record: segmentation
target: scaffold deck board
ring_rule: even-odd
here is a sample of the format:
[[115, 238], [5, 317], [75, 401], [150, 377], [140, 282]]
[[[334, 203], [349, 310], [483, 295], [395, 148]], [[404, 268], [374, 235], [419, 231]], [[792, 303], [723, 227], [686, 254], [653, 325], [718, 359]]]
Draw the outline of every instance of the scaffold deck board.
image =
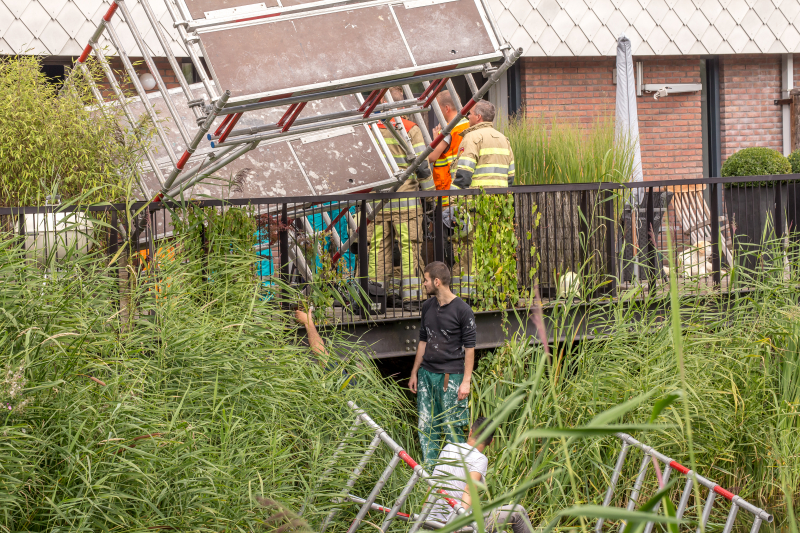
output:
[[[308, 11], [281, 13], [267, 4], [251, 5], [241, 19], [210, 25], [198, 25], [197, 31], [219, 87], [232, 91], [228, 106], [353, 85], [367, 79], [371, 81], [389, 81], [419, 74], [432, 73], [483, 64], [503, 57], [480, 2], [475, 0], [411, 0], [404, 2], [382, 2], [372, 1], [322, 7]], [[186, 2], [193, 18], [201, 14], [201, 7], [211, 2]], [[230, 15], [230, 10], [221, 7], [217, 13]], [[202, 17], [206, 24], [216, 16], [206, 17], [204, 10]]]
[[[392, 181], [392, 175], [382, 156], [381, 149], [365, 125], [354, 125], [280, 139], [270, 143], [262, 143], [255, 149], [229, 164], [189, 190], [183, 197], [239, 198], [330, 194], [368, 189]], [[297, 118], [301, 119], [358, 108], [359, 104], [354, 95], [309, 102]], [[158, 113], [160, 125], [166, 133], [173, 151], [180, 154], [186, 147], [159, 92], [150, 92], [147, 97]], [[277, 122], [286, 111], [287, 106], [257, 110], [243, 115], [236, 128], [259, 127]], [[187, 131], [193, 136], [199, 129], [185, 97], [180, 89], [171, 89], [169, 93]], [[161, 142], [156, 135], [151, 141], [159, 165], [165, 172], [172, 165]], [[190, 159], [187, 168], [198, 164], [213, 150], [208, 143], [202, 143]], [[136, 121], [144, 121], [147, 117], [141, 100], [137, 98], [129, 101], [128, 106]], [[152, 191], [160, 188], [154, 173], [148, 170], [143, 176], [146, 186]], [[211, 129], [215, 129], [224, 118], [218, 117]], [[190, 87], [200, 92], [203, 86], [196, 84]]]

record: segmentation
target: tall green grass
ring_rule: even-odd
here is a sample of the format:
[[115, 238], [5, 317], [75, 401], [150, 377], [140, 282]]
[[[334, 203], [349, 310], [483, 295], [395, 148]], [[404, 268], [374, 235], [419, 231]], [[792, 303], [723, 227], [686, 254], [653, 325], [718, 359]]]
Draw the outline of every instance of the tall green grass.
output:
[[[335, 465], [330, 454], [353, 423], [345, 401], [354, 400], [416, 457], [415, 411], [395, 382], [381, 378], [365, 352], [334, 333], [328, 357], [315, 357], [300, 343], [289, 315], [277, 305], [280, 294], [252, 276], [253, 254], [240, 241], [212, 233], [211, 256], [197, 256], [198, 240], [183, 236], [145, 269], [127, 266], [127, 283], [118, 282], [115, 261], [101, 252], [75, 257], [43, 271], [25, 259], [24, 251], [10, 235], [0, 239], [0, 399], [4, 404], [0, 443], [0, 531], [147, 531], [155, 528], [193, 531], [316, 530], [331, 508], [342, 508], [330, 531], [345, 532], [357, 508], [334, 503], [370, 437], [361, 427]], [[631, 520], [638, 516], [599, 508], [620, 443], [609, 434], [625, 430], [776, 515], [776, 529], [795, 527], [792, 517], [800, 476], [797, 431], [800, 348], [796, 276], [787, 278], [781, 260], [775, 259], [776, 268], [755, 276], [735, 272], [736, 285], [725, 300], [679, 294], [675, 283], [669, 296], [682, 304], [677, 332], [653, 303], [671, 309], [664, 293], [631, 293], [615, 302], [590, 304], [589, 313], [608, 313], [605, 335], [580, 343], [556, 342], [550, 355], [521, 336], [481, 360], [474, 379], [473, 415], [490, 415], [498, 424], [497, 438], [490, 451], [490, 469], [480, 511], [517, 500], [529, 509], [535, 526], [590, 531], [597, 516]], [[556, 339], [569, 336], [579, 315], [571, 300], [561, 300], [552, 317]], [[381, 449], [351, 492], [366, 496], [391, 455]], [[410, 475], [402, 466], [379, 496], [379, 503], [390, 504]], [[617, 492], [617, 505], [633, 480], [638, 460], [632, 453]], [[403, 511], [418, 511], [426, 493], [418, 486]], [[683, 350], [684, 384], [675, 348], [678, 337]], [[722, 529], [722, 505], [707, 530]], [[362, 527], [371, 529], [384, 518], [373, 512]], [[692, 499], [688, 527], [703, 502]], [[681, 398], [660, 412], [666, 398]], [[644, 490], [647, 498], [657, 490], [651, 482]], [[690, 441], [684, 407], [693, 427]], [[399, 521], [391, 531], [404, 531], [407, 526]]]
[[[329, 359], [319, 361], [298, 340], [294, 323], [250, 273], [254, 258], [248, 251], [228, 248], [206, 260], [186, 260], [196, 242], [178, 241], [170, 253], [156, 258], [160, 270], [128, 268], [130, 284], [119, 284], [105, 254], [89, 254], [53, 265], [45, 274], [27, 261], [17, 242], [5, 235], [0, 241], [0, 368], [7, 383], [0, 386], [4, 407], [0, 425], [0, 531], [142, 531], [160, 529], [191, 531], [258, 531], [275, 511], [261, 506], [256, 497], [264, 497], [298, 511], [308, 493], [314, 491], [331, 449], [347, 429], [347, 399], [359, 403], [401, 440], [410, 441], [411, 432], [402, 422], [406, 402], [394, 382], [383, 380], [363, 353], [339, 340]], [[331, 506], [327, 496], [307, 513], [312, 520], [320, 507]]]
[[[530, 510], [534, 524], [545, 524], [569, 505], [601, 504], [621, 442], [611, 437], [575, 440], [567, 451], [557, 439], [520, 439], [520, 428], [536, 431], [555, 426], [579, 427], [606, 410], [648, 392], [658, 399], [674, 395], [681, 398], [659, 415], [661, 429], [636, 432], [634, 436], [775, 515], [774, 525], [763, 524], [762, 530], [795, 530], [800, 480], [800, 442], [798, 428], [800, 397], [800, 341], [797, 261], [793, 262], [788, 276], [782, 257], [772, 251], [772, 265], [757, 273], [735, 269], [733, 286], [717, 295], [692, 296], [679, 291], [677, 279], [651, 294], [636, 288], [614, 302], [594, 302], [587, 312], [610, 317], [597, 328], [603, 335], [574, 344], [570, 340], [585, 311], [569, 298], [556, 302], [552, 315], [553, 337], [567, 340], [554, 343], [549, 378], [516, 409], [500, 429], [500, 443], [490, 452], [489, 490], [499, 494], [523, 480], [538, 463], [549, 460], [565, 469], [526, 493], [520, 502]], [[541, 371], [537, 365], [546, 358], [540, 344], [532, 344], [528, 338], [517, 337], [479, 362], [474, 381], [473, 412], [493, 413], [515, 392]], [[642, 454], [630, 452], [615, 498], [615, 505], [624, 507], [623, 497], [633, 485]], [[645, 423], [651, 419], [651, 403], [644, 402], [623, 416], [620, 423]], [[721, 531], [730, 504], [718, 502], [706, 531]], [[708, 491], [702, 488], [700, 499], [691, 498], [687, 520], [697, 519]], [[740, 511], [736, 531], [749, 530], [753, 517]], [[657, 490], [652, 480], [639, 501], [643, 501]], [[579, 521], [562, 521], [563, 527], [581, 527]], [[783, 249], [780, 242], [767, 243], [767, 248]], [[683, 486], [673, 489], [673, 502]]]
[[598, 117], [591, 126], [568, 121], [553, 120], [521, 114], [513, 117], [504, 125], [504, 130], [510, 141], [515, 158], [516, 184], [555, 184], [589, 182], [628, 182], [632, 171], [633, 158], [632, 143], [616, 139], [613, 119], [608, 117]]

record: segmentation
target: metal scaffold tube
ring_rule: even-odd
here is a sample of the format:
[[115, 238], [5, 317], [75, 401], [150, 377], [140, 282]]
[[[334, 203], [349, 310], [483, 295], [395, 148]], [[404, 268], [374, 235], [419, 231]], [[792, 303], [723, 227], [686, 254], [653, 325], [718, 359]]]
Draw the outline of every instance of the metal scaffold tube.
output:
[[210, 165], [201, 172], [199, 172], [192, 178], [184, 182], [179, 186], [173, 188], [163, 196], [175, 197], [182, 191], [191, 188], [202, 180], [244, 154], [254, 149], [259, 144], [255, 142], [249, 144], [241, 145], [224, 156], [217, 158], [216, 162]]
[[[283, 106], [309, 100], [309, 95], [303, 95], [291, 96], [267, 101], [236, 105], [226, 108], [225, 114], [230, 114]], [[322, 91], [314, 93], [313, 99], [324, 99], [366, 92], [387, 87], [387, 81], [379, 81], [344, 88]], [[484, 71], [484, 66], [471, 66], [446, 71], [434, 74], [422, 74], [401, 79], [397, 83], [410, 84], [437, 79], [444, 75], [450, 77], [455, 77]]]
[[189, 144], [181, 158], [175, 165], [175, 167], [165, 181], [162, 189], [162, 193], [155, 198], [154, 201], [159, 201], [165, 192], [169, 191], [178, 175], [182, 171], [190, 156], [196, 149], [200, 142], [207, 133], [220, 111], [224, 106], [230, 96], [230, 91], [226, 91], [214, 104], [211, 111], [200, 126], [199, 130]]
[[[297, 135], [301, 133], [314, 133], [324, 129], [331, 129], [344, 126], [359, 125], [369, 121], [360, 116], [352, 117], [328, 121], [320, 124], [312, 124], [304, 127], [296, 128], [287, 132], [280, 131], [236, 138], [219, 143], [212, 143], [212, 147], [216, 148], [258, 141], [258, 142], [268, 140], [275, 139], [291, 135]], [[403, 116], [418, 112], [420, 108], [397, 109], [386, 113], [386, 118], [391, 118], [399, 116]]]
[[173, 4], [173, 0], [164, 0], [164, 3], [173, 21], [173, 25], [177, 30], [180, 37], [194, 66], [196, 72], [197, 72], [206, 91], [212, 100], [218, 96], [216, 91], [212, 84], [194, 47], [194, 42], [188, 35], [186, 29], [187, 24], [183, 19], [178, 17]]
[[143, 88], [136, 72], [129, 58], [124, 49], [113, 25], [107, 25], [109, 39], [115, 49], [134, 88], [141, 101], [143, 106], [155, 129], [164, 147], [164, 149], [173, 164], [177, 163], [177, 158], [172, 148], [168, 138], [160, 123], [153, 106], [148, 99], [146, 91]]
[[[195, 100], [192, 91], [185, 78], [182, 74], [182, 70], [170, 46], [170, 44], [163, 32], [160, 24], [151, 8], [148, 0], [142, 0], [141, 4], [150, 23], [154, 30], [157, 39], [165, 54], [179, 84], [186, 98], [190, 108], [194, 111], [196, 119], [202, 115], [202, 98]], [[165, 4], [169, 4], [171, 0], [165, 0]]]
[[[161, 94], [176, 127], [185, 143], [189, 143], [190, 136], [169, 95], [165, 84], [145, 42], [140, 34], [136, 25], [132, 23], [132, 19], [124, 0], [116, 0], [119, 7], [137, 46], [142, 54], [142, 57], [148, 70], [155, 80], [158, 90]], [[144, 0], [145, 5], [148, 0]]]

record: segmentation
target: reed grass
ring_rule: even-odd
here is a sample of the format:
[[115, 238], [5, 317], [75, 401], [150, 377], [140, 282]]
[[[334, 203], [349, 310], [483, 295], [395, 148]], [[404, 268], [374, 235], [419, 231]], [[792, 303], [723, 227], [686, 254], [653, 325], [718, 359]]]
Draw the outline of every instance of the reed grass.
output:
[[[0, 238], [0, 345], [4, 412], [0, 447], [0, 531], [141, 531], [164, 529], [195, 531], [316, 531], [330, 509], [341, 509], [328, 531], [345, 532], [357, 507], [335, 503], [371, 437], [361, 426], [335, 463], [330, 456], [354, 420], [345, 403], [353, 399], [417, 458], [415, 409], [394, 381], [381, 378], [365, 351], [333, 332], [328, 357], [313, 356], [300, 342], [288, 313], [280, 308], [279, 294], [251, 275], [256, 256], [235, 239], [215, 248], [225, 252], [197, 258], [196, 239], [181, 237], [147, 269], [127, 268], [128, 282], [119, 284], [115, 260], [102, 253], [80, 254], [42, 270], [29, 261], [13, 235]], [[491, 415], [498, 427], [480, 512], [512, 501], [524, 504], [542, 531], [573, 529], [590, 532], [598, 515], [614, 522], [669, 521], [670, 517], [599, 508], [620, 443], [610, 434], [625, 430], [776, 515], [775, 530], [797, 528], [793, 518], [800, 471], [797, 431], [800, 348], [797, 297], [798, 254], [790, 253], [788, 275], [782, 255], [772, 249], [760, 274], [735, 271], [725, 300], [680, 292], [675, 279], [667, 292], [631, 293], [616, 301], [590, 303], [589, 313], [607, 313], [604, 335], [578, 343], [556, 341], [548, 354], [541, 344], [519, 336], [480, 361], [474, 380], [473, 415]], [[580, 315], [571, 299], [560, 300], [552, 318], [556, 339], [568, 337]], [[351, 492], [366, 496], [391, 455], [381, 449]], [[396, 473], [381, 493], [379, 502], [389, 504], [398, 496], [410, 473]], [[404, 511], [418, 511], [426, 495], [421, 486], [413, 492]], [[628, 460], [618, 496], [634, 477], [637, 460]], [[705, 530], [717, 531], [725, 521], [720, 507]], [[691, 527], [702, 499], [694, 498], [684, 527]], [[382, 515], [369, 514], [363, 528], [379, 527]], [[406, 531], [407, 525], [397, 521], [391, 532]], [[658, 488], [648, 483], [644, 493], [650, 498]], [[676, 343], [683, 348], [683, 364], [676, 354]], [[739, 530], [750, 527], [741, 513]], [[467, 522], [450, 523], [445, 533]], [[664, 320], [667, 309], [676, 321]]]
[[582, 124], [566, 120], [553, 120], [521, 114], [513, 117], [503, 127], [511, 143], [515, 159], [516, 185], [577, 183], [622, 182], [629, 181], [632, 172], [633, 158], [632, 143], [617, 139], [613, 119], [605, 116], [597, 117], [591, 125]]
[[[555, 426], [580, 427], [603, 411], [649, 392], [653, 398], [680, 398], [657, 417], [664, 427], [635, 433], [637, 438], [775, 515], [775, 524], [762, 524], [762, 530], [796, 531], [800, 462], [798, 419], [800, 344], [797, 262], [784, 263], [797, 252], [775, 253], [784, 249], [781, 240], [764, 246], [772, 249], [760, 272], [748, 272], [737, 266], [729, 290], [715, 297], [681, 291], [675, 275], [665, 289], [651, 296], [637, 288], [614, 303], [598, 302], [589, 305], [588, 313], [610, 313], [610, 319], [598, 327], [604, 335], [577, 343], [555, 342], [549, 380], [510, 415], [507, 423], [500, 427], [500, 445], [490, 452], [489, 490], [498, 493], [525, 480], [530, 470], [541, 461], [570, 466], [539, 486], [527, 492], [520, 502], [530, 510], [534, 524], [546, 524], [564, 508], [581, 504], [601, 504], [620, 445], [619, 439], [608, 437], [578, 440], [567, 450], [559, 450], [557, 439], [519, 439], [521, 426], [529, 432]], [[489, 414], [500, 408], [506, 398], [540, 372], [538, 364], [547, 358], [540, 345], [520, 336], [481, 360], [476, 371], [472, 410]], [[552, 321], [554, 338], [570, 338], [582, 314], [570, 297], [557, 302]], [[628, 458], [614, 504], [624, 507], [622, 496], [632, 485], [642, 456]], [[620, 423], [644, 423], [651, 419], [653, 402], [644, 402], [620, 418]], [[722, 531], [729, 505], [718, 504], [705, 531]], [[698, 518], [708, 491], [704, 489], [691, 498], [687, 519]], [[753, 518], [740, 512], [735, 531], [748, 531]], [[580, 528], [578, 521], [561, 520], [561, 528]], [[650, 495], [658, 489], [653, 482], [644, 489]]]
[[187, 262], [189, 243], [176, 242], [169, 256], [157, 257], [159, 272], [129, 268], [131, 283], [120, 287], [105, 255], [85, 255], [43, 271], [27, 262], [19, 245], [11, 238], [0, 240], [0, 368], [9, 384], [0, 388], [4, 403], [13, 407], [0, 417], [0, 531], [140, 531], [163, 529], [191, 531], [250, 531], [263, 528], [271, 510], [258, 503], [257, 496], [298, 511], [307, 493], [314, 489], [331, 448], [345, 431], [346, 400], [358, 402], [399, 438], [410, 434], [401, 416], [407, 404], [395, 383], [382, 379], [368, 359], [340, 339], [328, 361], [319, 361], [299, 342], [294, 324], [250, 274], [254, 257], [241, 250]]

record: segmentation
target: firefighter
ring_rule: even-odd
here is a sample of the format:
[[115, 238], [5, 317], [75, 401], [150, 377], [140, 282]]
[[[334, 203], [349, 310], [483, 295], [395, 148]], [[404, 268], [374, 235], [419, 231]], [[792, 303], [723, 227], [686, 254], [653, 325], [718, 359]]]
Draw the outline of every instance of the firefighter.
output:
[[[462, 132], [462, 140], [457, 152], [457, 159], [451, 166], [453, 181], [451, 187], [455, 189], [478, 188], [505, 188], [513, 185], [515, 173], [513, 154], [509, 140], [492, 126], [496, 109], [490, 102], [481, 100], [473, 107], [468, 116], [470, 126]], [[455, 223], [454, 238], [459, 260], [454, 264], [451, 284], [457, 294], [463, 298], [474, 294], [474, 274], [476, 270], [472, 258], [472, 248], [476, 239], [470, 213], [471, 201], [461, 201], [453, 217]]]
[[[395, 302], [401, 301], [405, 310], [417, 310], [420, 298], [422, 263], [420, 251], [422, 238], [421, 221], [422, 210], [418, 197], [388, 200], [374, 218], [374, 223], [370, 227], [369, 278], [383, 285], [387, 293], [395, 296]], [[388, 127], [401, 127], [410, 139], [415, 155], [419, 155], [426, 147], [420, 128], [413, 122], [405, 118], [396, 117], [388, 121], [389, 125], [379, 122], [378, 127], [397, 165], [402, 170], [409, 166], [409, 155]], [[401, 186], [396, 192], [404, 192], [434, 189], [434, 182], [426, 160]], [[399, 269], [393, 267], [393, 249], [396, 241], [400, 250], [401, 262]], [[401, 87], [391, 87], [390, 93], [395, 101], [404, 99]]]
[[[461, 133], [470, 126], [468, 119], [464, 118], [459, 122], [427, 158], [433, 169], [433, 179], [437, 190], [449, 190], [452, 180], [451, 167], [456, 158], [458, 149], [462, 141]], [[437, 95], [437, 101], [446, 122], [452, 121], [459, 111], [455, 106], [452, 95], [446, 90]], [[441, 124], [432, 130], [435, 137], [441, 132]]]
[[[462, 140], [461, 133], [470, 126], [469, 121], [463, 117], [427, 158], [432, 168], [433, 177], [436, 189], [445, 191], [450, 190], [452, 181], [451, 168], [457, 157], [457, 152]], [[454, 119], [459, 110], [455, 105], [453, 98], [449, 91], [446, 90], [437, 95], [437, 101], [447, 124]], [[453, 231], [450, 217], [444, 219], [445, 225], [443, 229], [445, 234], [445, 263], [452, 267], [453, 263], [452, 237]], [[448, 208], [450, 201], [450, 196], [442, 196], [442, 203], [445, 213], [449, 214]], [[441, 132], [442, 125], [438, 125], [433, 131], [434, 136], [438, 136]]]

